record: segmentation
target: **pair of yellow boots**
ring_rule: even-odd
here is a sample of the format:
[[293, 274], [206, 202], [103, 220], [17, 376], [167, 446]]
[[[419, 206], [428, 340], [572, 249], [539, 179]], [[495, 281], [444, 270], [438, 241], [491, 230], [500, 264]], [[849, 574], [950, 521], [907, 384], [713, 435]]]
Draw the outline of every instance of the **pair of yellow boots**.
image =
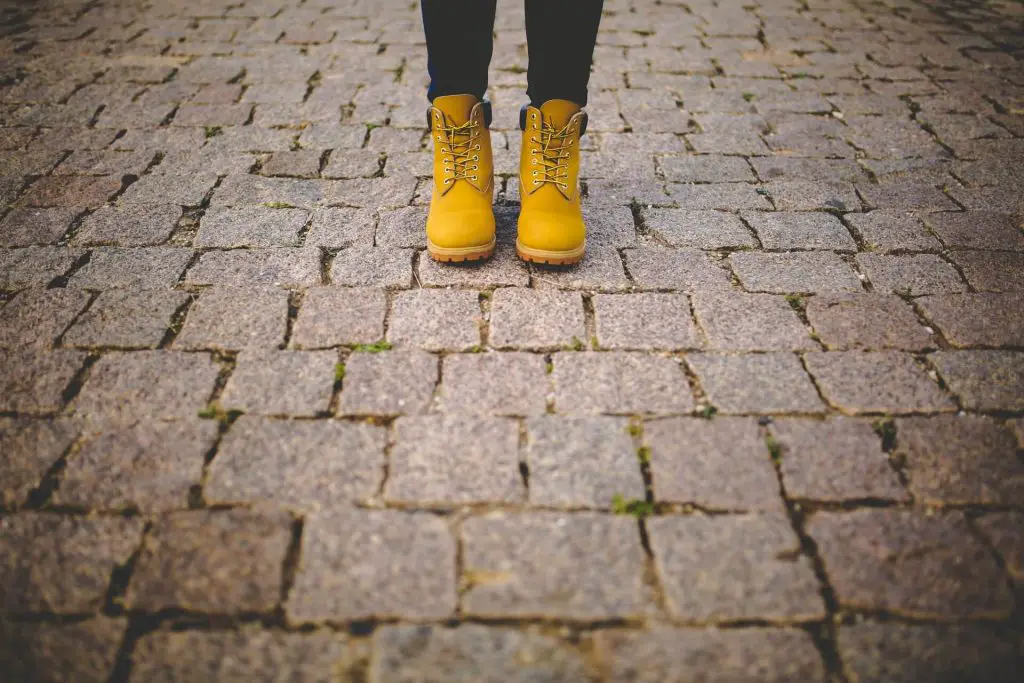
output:
[[[492, 203], [494, 173], [490, 137], [485, 116], [485, 104], [470, 94], [437, 97], [429, 111], [431, 134], [434, 145], [433, 192], [426, 227], [429, 254], [436, 260], [448, 262], [474, 261], [490, 257], [495, 249], [495, 222]], [[586, 116], [575, 103], [565, 100], [549, 100], [539, 107], [527, 106], [520, 117], [523, 131], [519, 178], [521, 206], [516, 247], [520, 258], [537, 263], [570, 264], [582, 260], [585, 248], [585, 229], [581, 210], [578, 183], [580, 154], [579, 143], [585, 128]]]

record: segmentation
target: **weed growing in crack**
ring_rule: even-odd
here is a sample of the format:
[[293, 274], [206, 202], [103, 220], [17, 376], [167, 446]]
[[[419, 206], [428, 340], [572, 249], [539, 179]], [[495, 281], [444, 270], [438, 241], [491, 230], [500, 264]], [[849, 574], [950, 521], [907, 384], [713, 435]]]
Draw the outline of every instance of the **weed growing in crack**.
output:
[[206, 139], [209, 139], [217, 136], [222, 133], [222, 126], [207, 126], [204, 130], [204, 135]]
[[287, 202], [274, 201], [272, 202], [265, 202], [260, 205], [267, 208], [276, 209], [292, 209], [297, 207]]
[[577, 337], [573, 336], [569, 345], [567, 348], [571, 350], [582, 351], [586, 348], [584, 342]]
[[642, 428], [640, 424], [636, 422], [632, 422], [627, 426], [626, 431], [630, 436], [635, 437], [640, 437], [642, 432]]
[[704, 419], [710, 420], [718, 413], [718, 409], [713, 405], [708, 405], [704, 406], [699, 415]]
[[872, 428], [877, 435], [882, 439], [882, 447], [884, 451], [890, 451], [895, 447], [896, 435], [896, 426], [892, 416], [886, 416], [875, 420], [872, 424]]
[[783, 456], [783, 448], [782, 446], [773, 435], [770, 434], [765, 437], [765, 443], [769, 451], [772, 460], [776, 463], [780, 463]]
[[335, 369], [334, 376], [335, 382], [340, 382], [344, 379], [345, 373], [345, 364], [340, 362], [336, 364]]
[[637, 449], [637, 456], [639, 460], [643, 464], [650, 464], [651, 451], [650, 447], [646, 446], [642, 446]]
[[242, 414], [242, 411], [236, 409], [230, 410], [226, 410], [217, 403], [212, 403], [198, 412], [197, 416], [202, 419], [208, 419], [215, 420], [222, 423], [227, 423], [232, 421]]
[[545, 367], [547, 375], [548, 374], [552, 374], [554, 369], [554, 367], [553, 362], [549, 361], [547, 361]]
[[393, 347], [391, 343], [383, 340], [369, 344], [360, 344], [354, 347], [354, 352], [371, 353], [378, 353], [392, 349]]
[[617, 515], [631, 515], [640, 519], [653, 515], [654, 510], [654, 504], [648, 501], [635, 499], [625, 499], [621, 494], [617, 494], [613, 497], [612, 504], [612, 512]]
[[751, 92], [745, 92], [741, 94], [743, 98], [746, 102], [752, 102], [757, 98], [756, 94]]

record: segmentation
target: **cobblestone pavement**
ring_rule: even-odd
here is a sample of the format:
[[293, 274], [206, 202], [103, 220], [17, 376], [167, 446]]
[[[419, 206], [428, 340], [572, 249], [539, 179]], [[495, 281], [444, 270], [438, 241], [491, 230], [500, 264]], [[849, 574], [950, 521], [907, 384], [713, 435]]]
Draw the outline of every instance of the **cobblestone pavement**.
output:
[[585, 263], [571, 270], [531, 269], [513, 258], [518, 118], [527, 66], [520, 3], [502, 0], [493, 68], [500, 252], [483, 267], [438, 266], [425, 256], [423, 230], [430, 161], [424, 130], [425, 58], [417, 7], [411, 0], [79, 0], [0, 3], [0, 674], [5, 681], [281, 681], [557, 683], [1019, 681], [1024, 623], [1024, 201], [1024, 4], [886, 0], [609, 0], [596, 56], [584, 172], [591, 240]]

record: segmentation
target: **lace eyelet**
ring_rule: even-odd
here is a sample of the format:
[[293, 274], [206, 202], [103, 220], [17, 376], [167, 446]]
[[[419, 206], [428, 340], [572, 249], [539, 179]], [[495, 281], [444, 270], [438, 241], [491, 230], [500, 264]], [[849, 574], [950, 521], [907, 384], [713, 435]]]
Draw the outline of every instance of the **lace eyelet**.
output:
[[536, 186], [540, 184], [538, 181], [534, 180], [533, 183], [534, 186]]
[[531, 164], [535, 165], [537, 164], [537, 160], [535, 159], [531, 159]]
[[479, 160], [479, 156], [478, 155], [474, 155], [473, 159], [474, 161], [478, 161]]
[[449, 178], [448, 178], [444, 180], [443, 184], [446, 185], [450, 184], [453, 181]]

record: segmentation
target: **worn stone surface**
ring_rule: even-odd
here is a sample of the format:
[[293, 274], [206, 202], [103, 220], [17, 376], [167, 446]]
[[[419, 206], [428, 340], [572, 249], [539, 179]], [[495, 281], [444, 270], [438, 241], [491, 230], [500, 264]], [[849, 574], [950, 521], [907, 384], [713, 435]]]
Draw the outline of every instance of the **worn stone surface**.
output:
[[201, 220], [199, 231], [192, 243], [198, 247], [298, 247], [299, 233], [308, 221], [309, 213], [300, 209], [269, 208], [258, 206], [224, 207], [216, 206], [208, 209]]
[[938, 412], [955, 410], [955, 404], [914, 360], [911, 355], [895, 351], [864, 352], [848, 351], [825, 353], [808, 353], [805, 358], [808, 369], [814, 377], [824, 397], [837, 408], [850, 413], [901, 413], [927, 411]]
[[91, 251], [89, 261], [78, 270], [69, 280], [69, 286], [88, 289], [137, 288], [167, 288], [176, 284], [193, 254], [190, 249], [170, 247], [136, 248], [100, 247]]
[[127, 289], [103, 292], [63, 335], [62, 342], [65, 346], [75, 347], [154, 348], [159, 345], [168, 331], [172, 317], [190, 299], [187, 293], [167, 290]]
[[686, 413], [692, 410], [694, 404], [687, 378], [675, 359], [665, 357], [623, 352], [596, 353], [590, 352], [560, 352], [553, 357], [553, 377], [555, 388], [555, 404], [557, 412], [574, 413], [654, 414]]
[[340, 345], [368, 344], [381, 340], [384, 336], [384, 320], [387, 304], [384, 291], [379, 289], [332, 287], [319, 287], [306, 290], [291, 337], [291, 345], [296, 348], [325, 348]]
[[1024, 577], [1024, 525], [1024, 513], [1017, 511], [990, 513], [973, 521], [975, 526], [985, 535], [1001, 557], [1008, 573], [1017, 586], [1018, 596]]
[[775, 293], [817, 293], [860, 292], [863, 287], [852, 268], [837, 255], [830, 252], [776, 253], [742, 252], [733, 254], [729, 258], [729, 262], [743, 286], [749, 291]]
[[[538, 355], [514, 352], [495, 353], [460, 354], [447, 356], [442, 363], [442, 381], [438, 394], [438, 405], [441, 410], [448, 412], [508, 415], [533, 415], [545, 412], [549, 381], [543, 358]], [[502, 378], [499, 383], [494, 378]]]
[[18, 249], [0, 250], [0, 290], [15, 290], [32, 286], [46, 286], [57, 278], [65, 275], [85, 253], [81, 250], [62, 247], [40, 246], [32, 246]]
[[706, 249], [733, 248], [753, 248], [757, 246], [754, 236], [737, 216], [723, 211], [698, 211], [667, 209], [646, 209], [641, 212], [646, 229], [672, 246]]
[[912, 296], [928, 294], [965, 291], [965, 287], [959, 275], [953, 267], [939, 256], [930, 254], [903, 255], [859, 254], [856, 260], [878, 292], [895, 292]]
[[817, 544], [841, 606], [855, 609], [884, 610], [903, 615], [924, 618], [1000, 617], [1011, 610], [1012, 598], [1001, 571], [986, 547], [970, 533], [961, 512], [950, 512], [928, 515], [916, 510], [882, 509], [863, 509], [849, 512], [819, 512], [807, 522], [807, 531]]
[[624, 250], [626, 266], [636, 286], [641, 289], [666, 290], [674, 290], [690, 293], [731, 288], [728, 272], [712, 261], [706, 253], [694, 250], [672, 249], [657, 247], [639, 247], [637, 248]]
[[498, 616], [565, 618], [584, 621], [639, 616], [648, 608], [642, 581], [643, 554], [636, 526], [632, 519], [583, 513], [570, 514], [554, 513], [494, 513], [468, 520], [463, 525], [463, 570], [468, 589], [462, 597], [463, 613], [482, 617]]
[[717, 293], [696, 295], [693, 299], [696, 317], [708, 340], [708, 347], [715, 350], [744, 351], [799, 350], [818, 349], [818, 345], [811, 339], [805, 326], [791, 306], [783, 297], [764, 294]]
[[1017, 293], [978, 293], [974, 294], [956, 294], [921, 297], [915, 301], [926, 317], [936, 325], [948, 342], [957, 348], [984, 347], [1024, 347], [1024, 295]]
[[52, 413], [59, 409], [63, 401], [63, 393], [82, 366], [86, 356], [81, 352], [61, 349], [50, 351], [44, 351], [30, 348], [10, 349], [0, 349], [0, 410], [31, 414]]
[[151, 611], [173, 608], [206, 613], [271, 612], [280, 602], [284, 559], [291, 537], [291, 517], [282, 512], [235, 510], [204, 511], [194, 510], [161, 517], [148, 533], [125, 595], [125, 604], [130, 608]]
[[1016, 352], [975, 350], [971, 351], [942, 351], [929, 356], [951, 391], [959, 397], [961, 404], [966, 408], [976, 410], [1009, 410], [1016, 411], [1024, 409], [1024, 354]]
[[344, 375], [338, 410], [344, 414], [367, 415], [390, 415], [424, 413], [430, 405], [438, 378], [438, 361], [435, 356], [418, 350], [394, 350], [380, 353], [357, 352], [348, 357], [344, 367]]
[[889, 294], [820, 294], [807, 299], [806, 312], [808, 320], [824, 345], [831, 350], [863, 349], [874, 350], [891, 348], [907, 350], [920, 350], [933, 345], [929, 333], [919, 322], [912, 307], [895, 295]]
[[0, 463], [0, 504], [15, 507], [25, 502], [30, 492], [40, 485], [45, 475], [74, 441], [79, 432], [74, 424], [64, 419], [48, 420], [19, 419], [0, 422], [0, 450], [5, 456]]
[[532, 291], [516, 288], [501, 288], [492, 295], [490, 316], [491, 322], [490, 345], [496, 348], [554, 349], [572, 345], [575, 340], [584, 340], [583, 301], [579, 294], [564, 292], [548, 292]]
[[1006, 292], [1024, 290], [1024, 253], [964, 250], [951, 251], [951, 258], [962, 270], [969, 284], [979, 291]]
[[299, 415], [310, 416], [327, 410], [332, 393], [337, 357], [332, 351], [271, 351], [249, 350], [239, 354], [237, 366], [229, 378], [220, 399], [223, 407], [264, 415]]
[[275, 248], [245, 250], [209, 251], [200, 255], [199, 259], [185, 274], [185, 283], [196, 285], [258, 286], [300, 287], [320, 284], [321, 279], [320, 272], [319, 253], [312, 249]]
[[101, 617], [80, 622], [65, 624], [0, 622], [0, 666], [11, 681], [35, 681], [39, 683], [59, 683], [63, 681], [79, 681], [83, 683], [105, 683], [112, 673], [127, 624], [126, 619]]
[[456, 543], [443, 519], [429, 514], [391, 511], [335, 510], [310, 517], [304, 530], [299, 566], [285, 609], [288, 621], [294, 623], [342, 622], [376, 618], [443, 619], [453, 614], [456, 604]]
[[410, 346], [432, 351], [464, 351], [480, 345], [480, 325], [482, 318], [477, 293], [473, 291], [418, 289], [397, 294], [392, 305], [389, 328], [387, 334], [388, 340], [399, 346]]
[[93, 518], [32, 512], [5, 517], [0, 523], [0, 541], [7, 550], [0, 558], [0, 603], [4, 613], [47, 612], [62, 614], [95, 613], [103, 605], [113, 569], [126, 562], [139, 545], [144, 525], [143, 520], [118, 517]]
[[[51, 347], [57, 339], [69, 326], [90, 301], [88, 293], [67, 289], [49, 289], [33, 288], [22, 291], [0, 310], [0, 348], [16, 348], [30, 346], [45, 348]], [[26, 337], [25, 330], [32, 330], [32, 336]]]
[[600, 348], [620, 350], [673, 350], [701, 348], [704, 344], [702, 336], [693, 322], [688, 299], [685, 295], [666, 293], [637, 293], [621, 295], [595, 295], [592, 299], [594, 310], [596, 339]]
[[54, 244], [66, 233], [78, 212], [74, 209], [62, 208], [26, 208], [11, 210], [0, 223], [0, 247], [23, 247], [33, 245]]
[[736, 356], [705, 354], [690, 354], [686, 359], [697, 376], [711, 404], [721, 411], [729, 413], [815, 413], [824, 411], [824, 407], [797, 356], [787, 353], [776, 352], [763, 354]]
[[79, 230], [75, 234], [74, 243], [84, 245], [113, 245], [127, 247], [152, 246], [162, 244], [169, 238], [182, 214], [181, 206], [163, 204], [127, 204], [104, 206], [84, 219]]
[[1024, 235], [1019, 224], [1019, 217], [1015, 220], [1013, 216], [985, 211], [969, 211], [967, 212], [947, 212], [926, 214], [924, 220], [947, 247], [960, 247], [972, 249], [983, 249], [1024, 251]]
[[765, 249], [779, 250], [786, 249], [825, 249], [845, 251], [855, 251], [857, 246], [847, 230], [836, 217], [824, 212], [746, 212], [743, 217], [755, 230], [760, 241]]
[[275, 348], [284, 341], [288, 312], [288, 293], [280, 289], [264, 287], [216, 287], [203, 291], [189, 309], [183, 325], [173, 344], [174, 348], [189, 350], [207, 349], [221, 351], [235, 351], [250, 348]]
[[401, 288], [408, 287], [412, 281], [412, 250], [383, 247], [376, 248], [357, 246], [353, 246], [342, 250], [336, 255], [332, 264], [331, 279], [332, 284], [356, 287], [370, 287]]
[[779, 513], [766, 515], [658, 517], [647, 521], [648, 532], [657, 572], [665, 591], [669, 613], [677, 619], [695, 623], [717, 623], [745, 619], [776, 621], [796, 621], [820, 619], [825, 613], [809, 558], [800, 553], [800, 543], [785, 517]]

